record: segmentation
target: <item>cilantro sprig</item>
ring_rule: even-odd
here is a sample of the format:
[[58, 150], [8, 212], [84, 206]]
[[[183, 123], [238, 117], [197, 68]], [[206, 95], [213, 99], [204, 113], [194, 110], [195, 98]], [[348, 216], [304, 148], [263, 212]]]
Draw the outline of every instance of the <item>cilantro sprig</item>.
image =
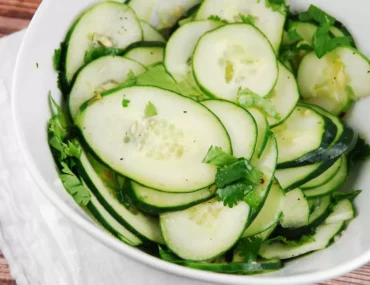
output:
[[239, 258], [241, 258], [242, 262], [250, 263], [256, 261], [263, 241], [262, 239], [254, 236], [252, 236], [252, 237], [241, 239], [235, 249], [235, 254], [237, 254]]
[[243, 158], [238, 159], [225, 152], [219, 147], [212, 146], [209, 150], [203, 162], [206, 163], [218, 166], [218, 169], [216, 175], [216, 188], [217, 186], [216, 194], [219, 201], [223, 201], [223, 203], [231, 208], [238, 204], [240, 201], [244, 201], [252, 207], [257, 206], [257, 198], [254, 191], [256, 186], [260, 184], [264, 174], [259, 170], [251, 165], [251, 164], [247, 159]]
[[68, 192], [75, 200], [79, 204], [85, 206], [89, 203], [92, 196], [81, 180], [76, 169], [76, 164], [81, 154], [81, 148], [78, 142], [70, 136], [68, 117], [63, 111], [62, 109], [55, 101], [49, 92], [49, 98], [52, 111], [54, 115], [50, 120], [48, 129], [49, 139], [49, 144], [51, 147], [53, 155], [61, 171], [60, 176], [62, 183]]

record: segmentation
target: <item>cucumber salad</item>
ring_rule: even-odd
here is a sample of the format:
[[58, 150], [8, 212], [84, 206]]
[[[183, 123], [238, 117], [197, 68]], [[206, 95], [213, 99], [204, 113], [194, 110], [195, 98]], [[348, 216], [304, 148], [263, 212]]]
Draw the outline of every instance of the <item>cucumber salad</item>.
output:
[[370, 94], [370, 62], [356, 47], [355, 41], [346, 27], [331, 15], [312, 5], [305, 11], [293, 14], [283, 0], [132, 0], [128, 1], [104, 1], [83, 12], [71, 26], [64, 41], [54, 55], [54, 65], [59, 77], [58, 84], [65, 98], [61, 108], [49, 95], [53, 114], [48, 127], [49, 143], [64, 186], [77, 203], [105, 230], [123, 242], [169, 262], [200, 270], [244, 275], [268, 272], [282, 268], [285, 261], [327, 247], [337, 240], [356, 214], [353, 201], [361, 191], [342, 187], [353, 168], [353, 164], [370, 157], [370, 147], [344, 121], [347, 113], [356, 101]]

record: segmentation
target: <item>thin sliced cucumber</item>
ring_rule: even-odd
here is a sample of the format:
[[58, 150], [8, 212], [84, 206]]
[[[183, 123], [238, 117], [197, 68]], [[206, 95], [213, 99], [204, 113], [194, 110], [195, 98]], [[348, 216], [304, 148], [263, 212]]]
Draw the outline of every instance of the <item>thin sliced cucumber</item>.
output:
[[339, 201], [335, 206], [334, 205], [333, 211], [325, 221], [326, 224], [330, 224], [349, 220], [354, 218], [355, 216], [355, 212], [354, 207], [351, 201], [347, 199]]
[[143, 32], [143, 40], [146, 42], [161, 42], [166, 43], [166, 40], [163, 35], [152, 26], [148, 23], [142, 20], [140, 22]]
[[309, 217], [310, 211], [308, 203], [301, 189], [297, 188], [287, 193], [285, 197], [283, 202], [282, 215], [280, 219], [280, 223], [283, 228], [296, 228], [300, 227], [307, 226], [309, 222]]
[[68, 106], [71, 117], [74, 121], [82, 104], [101, 93], [108, 90], [115, 88], [124, 82], [127, 78], [128, 74], [132, 71], [135, 76], [145, 72], [145, 68], [140, 64], [132, 60], [121, 57], [109, 56], [105, 56], [90, 63], [79, 72], [73, 85], [73, 87], [68, 98]]
[[[289, 239], [299, 239], [303, 235], [311, 234], [318, 226], [324, 222], [324, 221], [329, 215], [331, 211], [331, 199], [330, 195], [319, 197], [319, 205], [315, 207], [313, 211], [309, 216], [308, 224], [306, 226], [295, 228], [287, 229], [281, 228], [277, 228], [275, 232], [277, 234], [288, 238]], [[312, 199], [309, 199], [308, 202], [312, 201]]]
[[215, 199], [182, 211], [165, 213], [160, 216], [160, 222], [163, 236], [168, 247], [177, 255], [182, 258], [187, 260], [202, 261], [209, 260], [222, 254], [231, 248], [238, 241], [244, 230], [249, 219], [250, 212], [250, 208], [246, 203], [242, 202], [232, 208], [226, 207]]
[[109, 232], [120, 240], [126, 243], [131, 246], [137, 246], [143, 243], [142, 241], [128, 230], [121, 224], [111, 216], [99, 202], [97, 198], [93, 194], [84, 181], [82, 182], [89, 191], [91, 195], [91, 199], [89, 203], [86, 207], [93, 219], [94, 219], [105, 228]]
[[270, 135], [265, 148], [262, 154], [259, 158], [254, 156], [251, 161], [251, 164], [258, 169], [264, 174], [260, 184], [255, 188], [256, 196], [256, 203], [259, 206], [253, 207], [251, 215], [251, 222], [255, 219], [261, 210], [267, 198], [273, 182], [275, 172], [278, 153], [277, 145], [275, 137], [271, 133]]
[[116, 197], [112, 194], [118, 190], [109, 187], [100, 177], [93, 167], [93, 165], [98, 163], [93, 157], [82, 152], [78, 166], [80, 172], [89, 188], [94, 194], [101, 204], [114, 219], [137, 235], [149, 241], [161, 244], [164, 243], [161, 233], [158, 221], [156, 218], [145, 215], [137, 211], [131, 211], [118, 201]]
[[267, 120], [272, 127], [279, 125], [287, 119], [293, 111], [297, 104], [300, 97], [297, 83], [294, 76], [290, 70], [281, 63], [279, 61], [279, 76], [276, 85], [271, 94], [267, 99], [273, 104], [276, 110], [279, 114], [279, 119], [274, 118], [270, 116], [267, 116]]
[[331, 160], [324, 162], [317, 163], [310, 165], [303, 166], [284, 169], [280, 169], [276, 171], [275, 175], [283, 189], [287, 192], [301, 186], [320, 175], [328, 169], [335, 163], [336, 159], [335, 160]]
[[183, 210], [193, 206], [201, 203], [209, 199], [214, 195], [208, 188], [194, 192], [190, 193], [169, 193], [157, 191], [153, 189], [143, 186], [137, 183], [132, 181], [129, 194], [133, 201], [136, 207], [143, 211], [147, 213], [154, 214], [158, 214], [166, 212], [173, 211]]
[[339, 189], [345, 182], [348, 176], [348, 173], [347, 160], [345, 156], [342, 156], [341, 162], [341, 166], [339, 170], [331, 180], [330, 180], [326, 183], [318, 187], [307, 190], [304, 191], [305, 195], [310, 198], [315, 197], [319, 197], [325, 195], [326, 195]]
[[257, 125], [258, 133], [255, 150], [254, 155], [254, 157], [259, 158], [262, 154], [265, 149], [266, 146], [271, 134], [270, 128], [268, 124], [268, 122], [266, 118], [261, 112], [261, 111], [256, 108], [248, 108], [247, 110], [251, 113], [255, 120]]
[[134, 9], [140, 19], [145, 21], [151, 24], [159, 30], [166, 29], [173, 27], [184, 14], [193, 7], [200, 3], [202, 0], [173, 0], [169, 1], [165, 0], [131, 0], [129, 5]]
[[254, 0], [230, 0], [226, 1], [222, 0], [205, 0], [199, 9], [195, 20], [202, 20], [214, 15], [231, 23], [243, 21], [239, 15], [243, 15], [244, 17], [253, 19], [254, 25], [263, 32], [271, 43], [276, 52], [278, 52], [282, 38], [285, 20], [285, 9], [284, 7], [285, 3], [282, 3], [280, 7], [272, 7], [268, 0], [262, 0], [258, 1]]
[[204, 21], [197, 21], [188, 23], [180, 27], [170, 38], [166, 47], [164, 64], [167, 70], [177, 82], [181, 82], [186, 80], [193, 79], [192, 70], [192, 59], [194, 50], [201, 36], [207, 32], [215, 29], [224, 24], [221, 22], [210, 20], [206, 20]]
[[65, 45], [67, 48], [65, 62], [65, 77], [68, 84], [70, 84], [76, 73], [84, 64], [85, 53], [91, 49], [99, 47], [120, 49], [123, 50], [132, 43], [142, 40], [142, 32], [140, 23], [132, 9], [128, 6], [124, 4], [109, 1], [97, 5], [85, 12], [75, 23], [69, 32], [65, 41]]
[[255, 149], [257, 138], [257, 128], [256, 123], [252, 115], [248, 111], [241, 107], [233, 103], [227, 101], [219, 100], [207, 100], [202, 102], [202, 104], [212, 111], [221, 121], [225, 127], [230, 137], [231, 142], [234, 156], [239, 158], [242, 157], [249, 159], [251, 159]]
[[[102, 95], [102, 99], [89, 103], [81, 112], [76, 122], [86, 143], [95, 155], [106, 164], [117, 172], [145, 186], [167, 192], [193, 192], [208, 187], [214, 183], [217, 167], [202, 162], [211, 145], [221, 147], [226, 153], [231, 153], [231, 147], [229, 137], [224, 127], [216, 116], [205, 107], [196, 101], [166, 90], [153, 87], [130, 87]], [[122, 104], [123, 100], [129, 101], [129, 105], [125, 108]]]
[[305, 243], [301, 245], [291, 245], [280, 242], [276, 242], [268, 243], [263, 244], [259, 252], [260, 256], [266, 259], [276, 258], [283, 259], [288, 259], [302, 255], [314, 251], [323, 249], [330, 245], [336, 236], [340, 234], [344, 227], [344, 222], [339, 222], [337, 223], [320, 225], [313, 236], [313, 240]]
[[319, 176], [313, 179], [307, 183], [301, 186], [301, 189], [305, 191], [310, 189], [319, 187], [325, 184], [331, 180], [337, 173], [340, 169], [342, 165], [342, 158], [340, 158], [326, 171]]
[[276, 228], [278, 223], [276, 223], [274, 224], [264, 231], [256, 235], [255, 236], [255, 237], [260, 239], [263, 240], [263, 241], [268, 239], [274, 231]]
[[337, 115], [344, 111], [352, 100], [370, 95], [370, 66], [367, 58], [354, 48], [348, 47], [339, 47], [319, 59], [314, 52], [307, 54], [303, 59], [298, 71], [298, 82], [301, 94], [306, 102], [317, 105]]
[[270, 228], [277, 223], [279, 219], [282, 212], [283, 204], [285, 195], [279, 183], [275, 180], [272, 184], [271, 188], [264, 205], [258, 215], [251, 224], [246, 230], [243, 235], [243, 237], [248, 237], [256, 235], [261, 233], [265, 231]]
[[298, 166], [297, 160], [312, 152], [316, 151], [321, 148], [325, 148], [329, 146], [335, 138], [337, 130], [335, 125], [331, 121], [308, 106], [304, 106], [298, 105], [293, 111], [289, 118], [282, 124], [274, 128], [273, 131], [277, 139], [279, 151], [278, 168], [286, 168]]
[[128, 50], [124, 55], [125, 57], [135, 61], [147, 67], [158, 63], [163, 62], [164, 56], [164, 48], [162, 44], [163, 43], [143, 43], [139, 45], [141, 46], [137, 46]]
[[261, 96], [267, 96], [275, 86], [278, 76], [278, 66], [275, 54], [273, 49], [268, 41], [262, 33], [252, 25], [244, 24], [230, 24], [218, 28], [203, 35], [199, 41], [194, 52], [193, 61], [193, 69], [196, 80], [204, 92], [212, 96], [231, 101], [236, 102], [239, 88], [246, 89]]

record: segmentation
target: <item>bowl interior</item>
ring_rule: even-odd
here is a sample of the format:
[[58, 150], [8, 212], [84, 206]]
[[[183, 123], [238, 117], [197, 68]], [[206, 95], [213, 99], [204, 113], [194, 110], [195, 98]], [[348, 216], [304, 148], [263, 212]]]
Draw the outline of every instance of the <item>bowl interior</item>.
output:
[[[47, 124], [50, 114], [47, 96], [50, 90], [54, 98], [61, 101], [61, 96], [56, 84], [57, 77], [53, 67], [53, 53], [63, 39], [68, 29], [80, 12], [99, 0], [45, 0], [31, 25], [23, 43], [17, 64], [13, 89], [13, 108], [18, 136], [30, 170], [45, 195], [50, 198], [55, 205], [77, 223], [80, 227], [118, 251], [135, 259], [163, 270], [189, 277], [228, 284], [287, 284], [310, 283], [330, 278], [342, 274], [370, 261], [370, 230], [367, 226], [370, 209], [367, 204], [370, 199], [369, 187], [370, 183], [370, 176], [366, 174], [370, 171], [370, 163], [365, 163], [354, 171], [352, 176], [346, 187], [350, 189], [360, 189], [365, 190], [356, 202], [359, 215], [350, 225], [348, 229], [337, 243], [326, 250], [306, 256], [298, 260], [288, 263], [284, 269], [267, 275], [250, 277], [231, 276], [194, 271], [165, 263], [127, 246], [119, 242], [91, 223], [90, 219], [79, 208], [65, 191], [59, 180], [47, 142]], [[370, 2], [366, 0], [338, 0], [334, 2], [329, 0], [294, 0], [288, 1], [294, 11], [305, 10], [309, 4], [316, 4], [333, 15], [347, 26], [353, 34], [360, 49], [366, 56], [370, 56], [370, 39], [368, 13], [370, 9]], [[370, 141], [370, 127], [367, 122], [370, 118], [370, 97], [359, 102], [347, 117], [348, 123]]]

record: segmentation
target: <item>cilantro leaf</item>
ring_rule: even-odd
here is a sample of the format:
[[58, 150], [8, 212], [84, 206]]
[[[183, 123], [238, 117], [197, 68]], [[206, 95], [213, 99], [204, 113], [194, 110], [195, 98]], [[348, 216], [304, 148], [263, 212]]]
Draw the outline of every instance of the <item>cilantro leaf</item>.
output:
[[137, 78], [132, 70], [130, 70], [125, 81], [122, 85], [119, 86], [119, 88], [129, 87], [134, 86], [137, 82]]
[[[163, 64], [159, 64], [148, 67], [148, 71], [138, 76], [137, 79], [136, 85], [141, 86], [153, 86], [172, 91], [177, 93], [188, 97], [192, 97], [196, 99], [201, 99], [205, 96], [195, 84], [190, 83], [191, 78], [185, 80], [181, 82], [176, 82], [167, 72]], [[191, 73], [189, 76], [193, 76]]]
[[217, 187], [222, 188], [241, 179], [244, 179], [255, 185], [258, 185], [263, 177], [263, 173], [259, 170], [251, 165], [247, 159], [242, 158], [233, 163], [218, 169], [216, 176], [216, 183]]
[[79, 178], [75, 175], [65, 162], [61, 162], [62, 169], [62, 173], [60, 177], [64, 186], [68, 192], [72, 195], [76, 202], [80, 205], [86, 206], [89, 202], [91, 198], [91, 194], [84, 184], [83, 185]]
[[122, 106], [125, 108], [129, 106], [130, 100], [126, 99], [125, 98], [124, 96], [122, 103]]
[[223, 203], [231, 208], [238, 204], [238, 202], [243, 201], [245, 196], [251, 191], [254, 189], [254, 186], [251, 184], [240, 182], [241, 183], [237, 183], [229, 185], [224, 188], [218, 188], [216, 192], [218, 199], [218, 201], [223, 201]]
[[292, 246], [298, 246], [303, 245], [307, 243], [314, 242], [315, 240], [313, 236], [311, 235], [302, 235], [300, 239], [298, 240], [287, 240], [287, 238], [282, 236], [278, 236], [267, 240], [263, 243], [268, 244], [270, 244], [274, 242], [280, 242], [287, 245]]
[[154, 116], [158, 115], [158, 113], [156, 107], [152, 104], [153, 103], [149, 101], [145, 109], [145, 118], [153, 117]]
[[370, 159], [370, 145], [366, 143], [366, 141], [360, 137], [359, 137], [355, 146], [351, 152], [350, 152], [348, 157], [351, 162], [360, 161], [366, 161], [364, 160]]
[[278, 12], [284, 15], [286, 14], [288, 9], [285, 3], [285, 0], [266, 0], [265, 4], [268, 9], [269, 7], [272, 11], [277, 12]]
[[278, 120], [280, 120], [280, 115], [276, 110], [273, 104], [269, 101], [263, 98], [249, 89], [243, 89], [240, 87], [238, 91], [238, 95], [237, 98], [238, 104], [246, 108], [254, 106], [260, 108], [263, 112], [272, 117]]
[[114, 48], [98, 47], [95, 47], [88, 49], [85, 53], [84, 61], [86, 65], [87, 64], [101, 57], [110, 55], [112, 56], [116, 56], [122, 54], [122, 50], [120, 49]]
[[208, 20], [212, 20], [221, 22], [226, 23], [228, 23], [228, 21], [224, 19], [223, 20], [220, 16], [216, 15], [212, 15], [208, 17]]
[[244, 202], [246, 203], [253, 209], [257, 208], [260, 204], [261, 200], [256, 191], [250, 191], [244, 198]]
[[336, 204], [337, 203], [342, 200], [347, 199], [348, 199], [352, 201], [360, 194], [362, 193], [362, 190], [355, 190], [357, 191], [341, 192], [334, 192], [332, 195], [333, 202]]
[[214, 165], [219, 166], [224, 166], [232, 163], [238, 160], [234, 156], [223, 151], [222, 148], [216, 146], [211, 146], [207, 154], [203, 160], [202, 162], [205, 163]]
[[62, 45], [59, 49], [55, 49], [53, 59], [53, 63], [55, 71], [59, 72], [61, 68], [61, 64], [62, 50]]
[[246, 16], [242, 14], [239, 15], [242, 22], [247, 24], [254, 25], [255, 23], [255, 17], [251, 15]]
[[242, 262], [249, 263], [251, 263], [257, 260], [257, 257], [261, 247], [263, 240], [257, 237], [252, 237], [241, 239], [238, 244], [235, 250], [235, 251], [238, 255], [238, 256], [242, 258]]
[[330, 26], [327, 24], [323, 24], [323, 25], [319, 27], [314, 35], [313, 40], [313, 44], [315, 52], [318, 58], [322, 57], [329, 52], [340, 46], [351, 46], [352, 40], [351, 38], [347, 36], [339, 37], [332, 37], [330, 33]]
[[332, 26], [335, 24], [336, 20], [335, 18], [329, 15], [325, 12], [319, 8], [314, 5], [310, 5], [310, 6], [307, 12], [300, 13], [298, 16], [299, 20], [303, 22], [308, 22], [313, 21], [319, 24], [320, 25], [326, 24], [330, 26]]

